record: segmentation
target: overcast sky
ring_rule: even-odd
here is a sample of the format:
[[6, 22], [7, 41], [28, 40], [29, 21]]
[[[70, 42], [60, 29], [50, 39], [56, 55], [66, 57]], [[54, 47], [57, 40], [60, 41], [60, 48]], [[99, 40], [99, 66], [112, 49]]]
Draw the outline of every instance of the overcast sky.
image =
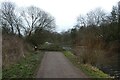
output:
[[8, 1], [15, 2], [15, 4], [19, 7], [25, 7], [33, 5], [42, 9], [48, 12], [53, 16], [54, 16], [56, 20], [57, 28], [56, 30], [59, 32], [64, 31], [70, 28], [74, 25], [75, 25], [76, 21], [76, 18], [81, 14], [85, 14], [91, 10], [97, 8], [97, 7], [101, 7], [103, 9], [107, 12], [110, 12], [112, 8], [113, 5], [117, 5], [117, 2], [120, 1], [120, 0], [0, 0], [0, 3], [4, 1]]

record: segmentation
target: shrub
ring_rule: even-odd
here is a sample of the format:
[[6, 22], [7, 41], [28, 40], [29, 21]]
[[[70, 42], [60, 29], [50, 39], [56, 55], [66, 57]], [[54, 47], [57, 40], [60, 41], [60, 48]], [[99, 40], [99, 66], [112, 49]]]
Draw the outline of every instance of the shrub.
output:
[[3, 38], [2, 43], [2, 52], [3, 50], [2, 54], [3, 64], [3, 68], [6, 67], [10, 66], [12, 64], [17, 63], [15, 62], [19, 61], [19, 59], [26, 56], [28, 52], [28, 49], [31, 47], [28, 47], [28, 44], [24, 42], [24, 40], [16, 36], [12, 35], [11, 36], [9, 35], [3, 35], [3, 36], [2, 40]]

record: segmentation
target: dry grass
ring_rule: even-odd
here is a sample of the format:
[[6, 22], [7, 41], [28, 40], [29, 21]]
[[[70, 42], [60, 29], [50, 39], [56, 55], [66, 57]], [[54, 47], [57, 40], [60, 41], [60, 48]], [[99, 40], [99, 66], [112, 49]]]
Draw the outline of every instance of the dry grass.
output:
[[8, 36], [4, 35], [3, 34], [2, 43], [2, 57], [3, 61], [2, 65], [3, 63], [3, 68], [10, 66], [12, 64], [16, 63], [20, 58], [25, 57], [25, 56], [27, 52], [25, 44], [23, 40], [16, 36], [10, 36], [6, 35]]
[[[93, 37], [89, 38], [85, 37], [85, 39], [82, 39], [82, 41], [84, 43], [81, 47], [81, 45], [76, 45], [73, 50], [74, 50], [74, 54], [78, 56], [79, 56], [80, 60], [80, 62], [84, 63], [85, 64], [87, 63], [93, 65], [101, 64], [104, 65], [111, 64], [115, 64], [117, 61], [117, 56], [118, 52], [116, 51], [118, 51], [120, 47], [119, 44], [120, 46], [119, 42], [115, 41], [109, 43], [109, 44], [104, 42], [103, 40], [99, 38], [97, 39]], [[79, 42], [76, 42], [81, 44], [83, 44], [81, 43], [80, 43], [81, 41]]]

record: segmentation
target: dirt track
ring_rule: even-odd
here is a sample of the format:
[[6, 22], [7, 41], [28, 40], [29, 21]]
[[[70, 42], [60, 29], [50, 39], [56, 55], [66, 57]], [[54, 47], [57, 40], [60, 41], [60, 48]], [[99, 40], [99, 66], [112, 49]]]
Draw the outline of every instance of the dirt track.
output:
[[36, 77], [39, 78], [87, 78], [87, 76], [77, 68], [73, 66], [73, 64], [62, 54], [64, 53], [58, 52], [45, 52], [45, 54], [40, 67], [39, 69]]

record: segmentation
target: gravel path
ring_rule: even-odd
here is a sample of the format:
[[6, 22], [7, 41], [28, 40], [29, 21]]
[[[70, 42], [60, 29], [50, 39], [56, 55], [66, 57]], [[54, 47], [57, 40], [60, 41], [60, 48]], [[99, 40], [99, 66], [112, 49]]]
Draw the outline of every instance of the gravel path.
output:
[[58, 52], [45, 52], [45, 54], [42, 61], [41, 65], [39, 69], [36, 77], [39, 78], [87, 78], [87, 76], [77, 68], [73, 66], [73, 64], [62, 54], [64, 53]]

